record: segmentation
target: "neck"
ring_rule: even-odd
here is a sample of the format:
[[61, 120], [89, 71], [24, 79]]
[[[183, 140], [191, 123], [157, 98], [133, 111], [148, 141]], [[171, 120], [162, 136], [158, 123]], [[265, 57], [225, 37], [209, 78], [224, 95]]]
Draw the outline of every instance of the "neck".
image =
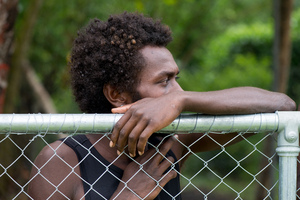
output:
[[128, 154], [126, 156], [124, 153], [119, 156], [117, 153], [117, 148], [115, 147], [112, 148], [108, 146], [110, 141], [106, 136], [98, 134], [90, 134], [86, 136], [94, 146], [98, 153], [109, 162], [123, 170], [127, 167], [127, 165], [133, 160], [127, 156], [129, 154], [128, 153], [127, 149], [123, 150]]

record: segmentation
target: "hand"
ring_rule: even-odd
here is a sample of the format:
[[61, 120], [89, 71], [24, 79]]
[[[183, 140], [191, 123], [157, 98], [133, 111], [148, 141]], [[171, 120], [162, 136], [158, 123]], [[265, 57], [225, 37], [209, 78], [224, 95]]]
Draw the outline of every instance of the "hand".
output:
[[128, 149], [130, 156], [135, 157], [137, 149], [139, 155], [143, 155], [148, 138], [155, 132], [165, 127], [178, 117], [182, 110], [180, 105], [180, 101], [176, 97], [176, 93], [171, 93], [155, 98], [146, 98], [136, 102], [133, 104], [114, 109], [111, 111], [114, 113], [119, 113], [126, 112], [116, 124], [112, 132], [110, 146], [113, 147], [117, 144], [118, 153], [122, 152], [127, 144], [128, 142]]
[[124, 113], [129, 110], [130, 107], [136, 103], [131, 103], [133, 104], [128, 104], [117, 108], [113, 108], [111, 111], [113, 112], [111, 113], [120, 113], [118, 114]]
[[[117, 189], [111, 199], [122, 199], [122, 200], [126, 197], [128, 199], [138, 199], [142, 198], [147, 200], [154, 199], [160, 192], [162, 187], [164, 187], [169, 181], [177, 176], [176, 171], [172, 170], [165, 172], [171, 165], [174, 161], [174, 157], [168, 157], [164, 161], [163, 159], [166, 154], [171, 148], [175, 141], [174, 137], [179, 137], [176, 135], [168, 139], [164, 144], [160, 146], [159, 151], [153, 148], [147, 151], [144, 155], [139, 157], [134, 161], [129, 164], [124, 171], [122, 179]], [[142, 170], [140, 165], [143, 165]], [[137, 193], [138, 197], [135, 195]], [[134, 191], [134, 193], [131, 192]]]

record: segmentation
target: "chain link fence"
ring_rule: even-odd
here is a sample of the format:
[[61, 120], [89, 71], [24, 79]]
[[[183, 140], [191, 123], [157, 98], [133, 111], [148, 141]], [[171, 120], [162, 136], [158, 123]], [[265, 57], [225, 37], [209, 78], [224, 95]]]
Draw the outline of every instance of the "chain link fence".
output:
[[[289, 131], [290, 123], [294, 119], [293, 126], [298, 128], [300, 123], [300, 112], [279, 113], [230, 116], [182, 115], [171, 124], [159, 132], [165, 134], [164, 140], [176, 134], [191, 134], [200, 132], [204, 133], [197, 141], [207, 137], [219, 145], [219, 150], [199, 153], [192, 152], [191, 145], [187, 146], [179, 140], [186, 150], [186, 154], [176, 160], [165, 173], [166, 176], [171, 170], [175, 170], [181, 183], [181, 187], [178, 193], [174, 195], [159, 185], [162, 179], [158, 180], [154, 177], [149, 177], [157, 182], [155, 188], [160, 187], [172, 199], [176, 199], [180, 196], [185, 199], [294, 199], [296, 191], [289, 188], [296, 187], [296, 158], [299, 150], [297, 136], [293, 135], [293, 131]], [[100, 199], [106, 199], [105, 195], [95, 189], [98, 182], [104, 182], [102, 178], [108, 174], [123, 183], [126, 187], [136, 174], [140, 173], [149, 174], [142, 164], [135, 174], [126, 181], [111, 171], [111, 166], [116, 164], [117, 158], [108, 164], [95, 154], [93, 145], [108, 139], [114, 124], [122, 115], [100, 115], [80, 114], [76, 115], [66, 114], [51, 115], [47, 114], [33, 114], [29, 115], [0, 115], [0, 145], [5, 148], [7, 152], [0, 152], [0, 199], [32, 199], [27, 188], [39, 175], [54, 188], [47, 199], [53, 199], [56, 193], [60, 193], [63, 200], [68, 198], [60, 189], [69, 176], [74, 175], [79, 178], [88, 190], [97, 194]], [[103, 174], [98, 175], [93, 182], [88, 182], [76, 170], [81, 162], [73, 167], [58, 152], [62, 143], [55, 148], [50, 144], [59, 138], [63, 141], [72, 140], [87, 152], [85, 159], [90, 156], [106, 169]], [[59, 182], [55, 183], [42, 173], [46, 166], [53, 161], [55, 156], [71, 169], [66, 177], [61, 177]], [[52, 157], [41, 166], [37, 166], [34, 161], [38, 153], [46, 145], [52, 150]], [[95, 141], [91, 147], [86, 147], [73, 138], [83, 137], [87, 134], [94, 134], [96, 133], [102, 134], [98, 141]], [[218, 134], [226, 134], [232, 132], [239, 133], [225, 144], [219, 144], [214, 136]], [[159, 150], [163, 141], [156, 143], [149, 143], [156, 151], [145, 164], [158, 154], [163, 155]], [[275, 144], [272, 152], [264, 152], [265, 145]], [[189, 157], [180, 170], [175, 166], [186, 158], [189, 153]], [[238, 137], [243, 137], [242, 141], [233, 145], [227, 145]], [[124, 151], [120, 156], [126, 156], [134, 162], [139, 164], [136, 159], [132, 158]], [[294, 194], [293, 198], [285, 198], [290, 193]], [[278, 159], [276, 148], [279, 156], [283, 156], [284, 159]], [[290, 160], [283, 160], [287, 157], [292, 158], [295, 162]], [[289, 145], [292, 147], [286, 150], [281, 150]], [[294, 155], [290, 154], [294, 147]], [[80, 198], [85, 200], [85, 194]], [[30, 175], [31, 170], [36, 171]], [[290, 177], [285, 174], [292, 173]], [[169, 156], [164, 158], [169, 161]], [[255, 134], [251, 137], [247, 134]], [[142, 199], [147, 197], [138, 197]]]

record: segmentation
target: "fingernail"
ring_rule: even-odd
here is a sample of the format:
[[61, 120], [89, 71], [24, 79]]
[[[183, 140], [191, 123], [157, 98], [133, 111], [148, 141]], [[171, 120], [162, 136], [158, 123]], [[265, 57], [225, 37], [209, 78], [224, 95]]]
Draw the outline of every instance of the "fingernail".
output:
[[140, 156], [143, 155], [144, 152], [138, 151], [138, 153]]
[[114, 147], [114, 144], [111, 140], [109, 144], [110, 147]]
[[117, 149], [117, 154], [120, 155], [122, 153], [118, 150]]
[[174, 136], [177, 140], [179, 137], [178, 135], [174, 135]]
[[131, 153], [128, 154], [132, 157], [135, 157], [135, 155]]

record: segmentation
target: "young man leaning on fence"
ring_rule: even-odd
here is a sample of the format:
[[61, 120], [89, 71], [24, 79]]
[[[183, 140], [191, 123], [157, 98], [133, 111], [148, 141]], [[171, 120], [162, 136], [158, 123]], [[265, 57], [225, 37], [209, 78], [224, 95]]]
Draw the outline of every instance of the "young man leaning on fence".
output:
[[[170, 137], [159, 148], [161, 153], [155, 154], [156, 150], [151, 146], [155, 146], [160, 142], [161, 138], [153, 133], [168, 125], [183, 111], [189, 111], [210, 114], [245, 114], [267, 112], [273, 112], [277, 110], [295, 110], [295, 103], [286, 95], [251, 87], [242, 87], [210, 92], [197, 92], [183, 91], [177, 82], [179, 70], [171, 54], [166, 47], [172, 39], [169, 27], [137, 13], [125, 13], [112, 16], [106, 21], [92, 20], [89, 25], [79, 32], [73, 46], [70, 65], [73, 91], [81, 110], [88, 113], [110, 113], [112, 108], [114, 113], [124, 113], [123, 117], [116, 123], [111, 134], [107, 138], [100, 134], [80, 135], [57, 141], [44, 148], [36, 158], [35, 163], [40, 170], [34, 167], [31, 175], [36, 177], [29, 184], [29, 194], [35, 199], [63, 199], [67, 198], [72, 199], [139, 199], [181, 199], [178, 172], [189, 154], [187, 146], [194, 152], [209, 151], [221, 147], [211, 139], [201, 133], [195, 134], [181, 134]], [[235, 137], [236, 133], [210, 136], [219, 143], [223, 144]], [[142, 172], [138, 163], [144, 163]], [[230, 143], [241, 140], [239, 136]]]

